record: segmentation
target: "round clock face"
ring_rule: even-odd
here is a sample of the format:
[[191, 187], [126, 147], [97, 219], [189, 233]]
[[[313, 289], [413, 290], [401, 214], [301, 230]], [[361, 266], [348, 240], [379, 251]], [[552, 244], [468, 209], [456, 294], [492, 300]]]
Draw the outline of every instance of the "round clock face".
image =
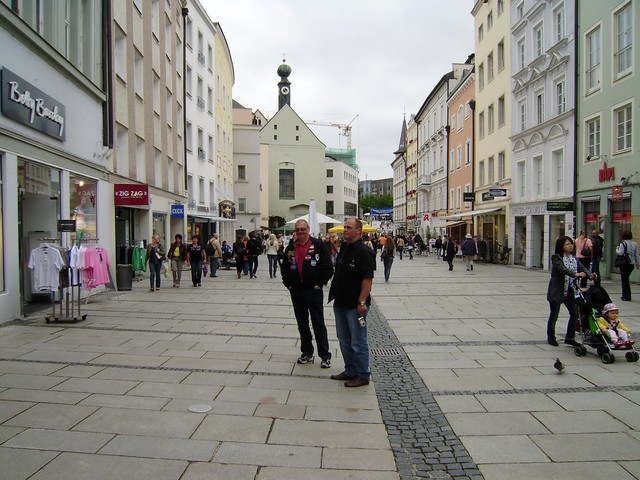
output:
[[281, 88], [281, 93], [285, 95], [289, 93], [289, 88], [285, 86]]

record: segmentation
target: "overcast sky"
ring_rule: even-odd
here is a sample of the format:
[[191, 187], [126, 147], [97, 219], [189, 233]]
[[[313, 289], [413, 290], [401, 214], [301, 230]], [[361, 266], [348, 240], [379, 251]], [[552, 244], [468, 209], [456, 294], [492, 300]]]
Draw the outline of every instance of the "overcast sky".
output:
[[[439, 79], [451, 69], [451, 64], [464, 62], [473, 51], [473, 0], [246, 0], [200, 0], [212, 20], [220, 23], [230, 48], [235, 72], [233, 98], [247, 108], [258, 109], [269, 118], [277, 112], [277, 71], [285, 53], [287, 64], [291, 65], [291, 105], [303, 120], [348, 124], [358, 115], [352, 126], [352, 147], [356, 148], [361, 180], [392, 177], [393, 153], [398, 147], [404, 114], [416, 113]], [[311, 127], [328, 148], [346, 148], [346, 139], [336, 127]]]

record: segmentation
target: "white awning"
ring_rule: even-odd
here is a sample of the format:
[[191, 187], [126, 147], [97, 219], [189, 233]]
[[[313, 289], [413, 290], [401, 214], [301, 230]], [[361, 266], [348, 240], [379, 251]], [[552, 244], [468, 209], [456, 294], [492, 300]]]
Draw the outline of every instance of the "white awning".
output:
[[465, 221], [451, 221], [453, 222], [448, 222], [444, 224], [444, 227], [447, 228], [457, 226], [468, 223]]
[[440, 217], [446, 220], [459, 220], [464, 217], [482, 215], [488, 213], [494, 212], [502, 209], [504, 207], [496, 207], [494, 208], [476, 210], [470, 211], [458, 214], [451, 215], [444, 217]]

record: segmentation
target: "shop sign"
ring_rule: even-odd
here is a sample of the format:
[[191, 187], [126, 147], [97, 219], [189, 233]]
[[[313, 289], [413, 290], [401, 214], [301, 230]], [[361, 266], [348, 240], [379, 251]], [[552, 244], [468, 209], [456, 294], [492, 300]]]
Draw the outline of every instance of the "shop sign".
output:
[[218, 206], [219, 210], [219, 217], [230, 219], [235, 218], [235, 206], [233, 201], [229, 200], [224, 200], [219, 202]]
[[65, 106], [4, 67], [1, 72], [2, 92], [1, 111], [4, 116], [26, 125], [61, 141], [65, 141]]
[[428, 213], [424, 213], [422, 219], [424, 222], [428, 222], [429, 221], [429, 217], [430, 217]]
[[547, 211], [573, 211], [573, 202], [547, 202], [547, 206], [546, 207]]
[[183, 218], [185, 213], [185, 206], [182, 204], [173, 204], [171, 205], [170, 216], [173, 218]]
[[149, 207], [148, 185], [144, 184], [116, 184], [114, 187], [114, 205], [117, 207], [138, 206], [142, 206]]
[[615, 172], [614, 167], [608, 167], [607, 163], [605, 161], [603, 164], [602, 170], [601, 168], [598, 172], [598, 178], [600, 183], [604, 182], [611, 181], [615, 179]]
[[463, 201], [466, 202], [474, 202], [475, 200], [475, 193], [473, 192], [463, 192]]
[[613, 185], [612, 190], [611, 202], [622, 202], [623, 200], [623, 195], [624, 191], [622, 186], [614, 186]]
[[486, 201], [493, 200], [494, 197], [493, 196], [491, 193], [492, 192], [484, 192], [482, 195], [482, 201]]
[[506, 189], [495, 188], [489, 190], [489, 194], [493, 197], [506, 197], [507, 195]]
[[65, 219], [61, 220], [57, 220], [57, 231], [60, 232], [76, 232], [76, 220], [70, 219]]

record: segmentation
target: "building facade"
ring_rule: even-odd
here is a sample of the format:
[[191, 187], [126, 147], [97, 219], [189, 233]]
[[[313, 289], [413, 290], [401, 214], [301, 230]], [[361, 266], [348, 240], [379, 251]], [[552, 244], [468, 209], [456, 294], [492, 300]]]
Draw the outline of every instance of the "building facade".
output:
[[571, 20], [575, 16], [574, 1], [558, 0], [554, 2], [525, 0], [512, 3], [511, 32], [512, 81], [513, 85], [511, 106], [512, 154], [511, 164], [512, 178], [512, 199], [510, 210], [509, 234], [514, 251], [513, 264], [536, 268], [548, 269], [557, 236], [573, 233], [573, 219], [575, 120], [575, 80], [574, 29]]
[[[110, 133], [104, 121], [108, 113], [104, 66], [106, 57], [102, 44], [106, 23], [102, 1], [85, 0], [72, 3], [68, 11], [62, 2], [0, 2], [0, 56], [2, 105], [0, 118], [0, 322], [16, 319], [38, 301], [50, 303], [52, 294], [33, 289], [31, 271], [28, 267], [31, 251], [43, 242], [69, 247], [75, 241], [98, 243], [113, 252], [113, 191], [107, 166], [112, 154]], [[76, 232], [59, 232], [58, 220], [75, 220]]]
[[499, 245], [510, 246], [509, 233], [509, 205], [512, 199], [510, 162], [511, 156], [511, 130], [507, 118], [511, 103], [510, 16], [510, 3], [506, 0], [476, 0], [472, 12], [474, 17], [475, 39], [476, 134], [474, 176], [475, 193], [474, 214], [474, 232], [493, 246], [492, 251]]
[[463, 72], [456, 84], [452, 85], [447, 102], [450, 120], [448, 176], [448, 193], [449, 197], [447, 213], [448, 230], [451, 237], [461, 243], [467, 233], [474, 234], [472, 213], [475, 197], [473, 186], [474, 126], [475, 90], [475, 75], [472, 55], [467, 63], [467, 67]]
[[391, 165], [393, 172], [393, 234], [406, 234], [407, 200], [408, 195], [407, 184], [407, 160], [406, 155], [407, 127], [406, 120], [403, 119], [398, 149], [394, 153], [394, 159]]
[[[578, 113], [577, 157], [576, 231], [599, 229], [605, 239], [604, 257], [600, 267], [601, 274], [605, 276], [619, 273], [614, 265], [615, 249], [619, 244], [622, 231], [631, 229], [634, 239], [640, 238], [640, 159], [638, 155], [638, 142], [640, 138], [640, 111], [636, 97], [640, 89], [640, 78], [635, 72], [640, 65], [640, 53], [637, 47], [640, 43], [640, 6], [637, 0], [606, 0], [599, 2], [578, 2], [577, 21], [579, 28], [576, 37], [578, 56], [578, 81], [577, 85]], [[632, 281], [638, 281], [638, 271], [632, 274]]]

